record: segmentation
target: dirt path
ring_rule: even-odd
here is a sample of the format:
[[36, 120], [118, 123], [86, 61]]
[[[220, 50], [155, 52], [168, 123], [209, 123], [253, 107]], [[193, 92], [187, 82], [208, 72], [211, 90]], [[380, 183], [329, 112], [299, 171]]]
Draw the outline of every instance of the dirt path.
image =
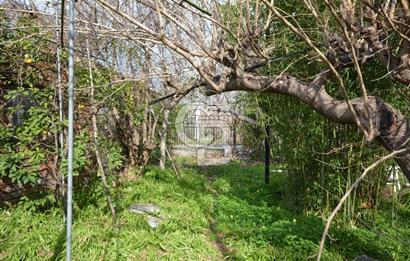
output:
[[223, 242], [223, 234], [219, 232], [217, 232], [216, 225], [216, 223], [214, 219], [210, 218], [209, 220], [211, 236], [212, 234], [215, 238], [215, 240], [211, 239], [213, 242], [214, 247], [217, 248], [221, 255], [221, 258], [224, 260], [233, 260], [232, 254], [232, 250]]
[[[234, 260], [233, 256], [233, 252], [224, 242], [224, 234], [220, 232], [218, 232], [217, 227], [217, 223], [211, 215], [208, 220], [209, 226], [209, 234], [208, 236], [214, 247], [218, 250], [221, 255], [221, 260]], [[211, 183], [215, 181], [213, 175], [208, 175], [210, 174], [208, 168], [209, 165], [203, 165], [201, 166], [201, 170], [207, 177], [208, 183], [211, 185]], [[218, 198], [218, 192], [211, 187], [210, 190], [210, 192], [214, 198]], [[210, 209], [209, 213], [213, 213], [212, 209]]]

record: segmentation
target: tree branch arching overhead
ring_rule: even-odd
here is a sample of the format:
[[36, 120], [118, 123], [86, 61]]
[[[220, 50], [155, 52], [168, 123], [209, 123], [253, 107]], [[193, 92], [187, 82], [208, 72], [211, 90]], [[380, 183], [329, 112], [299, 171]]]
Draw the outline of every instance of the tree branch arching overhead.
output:
[[[141, 1], [140, 10], [150, 10], [158, 15], [154, 19], [161, 27], [160, 33], [154, 32], [145, 21], [122, 10], [116, 9], [104, 0], [97, 1], [125, 23], [130, 23], [136, 28], [144, 33], [147, 41], [157, 41], [185, 59], [198, 73], [199, 81], [204, 82], [194, 87], [206, 84], [207, 95], [230, 91], [251, 91], [286, 94], [298, 98], [325, 117], [335, 122], [356, 125], [360, 128], [369, 142], [376, 139], [389, 151], [400, 149], [403, 143], [410, 135], [409, 123], [401, 112], [384, 102], [382, 98], [368, 95], [362, 76], [362, 68], [370, 59], [378, 59], [386, 68], [386, 72], [391, 74], [393, 79], [402, 83], [410, 84], [409, 28], [404, 23], [409, 20], [408, 1], [404, 0], [397, 3], [388, 1], [382, 6], [364, 0], [353, 3], [349, 0], [340, 1], [339, 7], [332, 1], [303, 1], [298, 8], [315, 18], [313, 28], [323, 31], [320, 41], [312, 36], [309, 28], [299, 22], [297, 17], [284, 12], [285, 1], [240, 1], [233, 4], [221, 4], [214, 1], [202, 1], [200, 7], [212, 12], [211, 18], [198, 13], [197, 9], [178, 5], [173, 1]], [[259, 64], [267, 64], [273, 49], [261, 41], [272, 27], [280, 25], [290, 28], [295, 35], [303, 40], [320, 58], [327, 69], [318, 72], [313, 81], [309, 82], [285, 74], [267, 76], [258, 72], [258, 65], [251, 71], [245, 70]], [[344, 81], [340, 75], [347, 66], [356, 69], [360, 84], [356, 87], [363, 93], [361, 97], [348, 97]], [[335, 76], [344, 100], [336, 99], [327, 93], [325, 87], [326, 82]], [[410, 152], [399, 154], [395, 159], [410, 180]], [[393, 35], [402, 37], [396, 47], [385, 39]], [[327, 12], [329, 19], [317, 14]], [[394, 53], [394, 48], [399, 48], [398, 52]]]

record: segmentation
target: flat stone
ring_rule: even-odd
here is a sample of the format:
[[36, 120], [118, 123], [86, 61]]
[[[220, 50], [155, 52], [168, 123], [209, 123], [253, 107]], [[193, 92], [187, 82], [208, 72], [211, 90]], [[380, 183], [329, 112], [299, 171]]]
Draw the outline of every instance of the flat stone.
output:
[[153, 204], [134, 204], [130, 206], [129, 211], [130, 211], [137, 214], [147, 214], [154, 215], [158, 214], [161, 210], [162, 209], [158, 206]]
[[158, 227], [164, 220], [164, 219], [160, 217], [152, 216], [148, 215], [147, 218], [147, 222], [150, 227], [154, 229]]
[[149, 226], [154, 229], [158, 227], [164, 220], [164, 218], [159, 216], [158, 216], [161, 209], [159, 206], [152, 204], [133, 204], [129, 209], [130, 212], [146, 216], [146, 220]]

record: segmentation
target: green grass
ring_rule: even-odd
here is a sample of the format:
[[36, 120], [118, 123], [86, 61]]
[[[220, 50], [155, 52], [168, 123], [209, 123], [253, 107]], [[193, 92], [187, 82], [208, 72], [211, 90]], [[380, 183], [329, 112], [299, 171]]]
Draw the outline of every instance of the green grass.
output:
[[[224, 235], [223, 241], [231, 248], [231, 256], [237, 260], [307, 260], [316, 254], [323, 230], [323, 220], [317, 216], [312, 214], [295, 213], [287, 203], [283, 201], [285, 174], [279, 174], [272, 175], [272, 183], [265, 186], [263, 179], [263, 165], [245, 166], [238, 164], [210, 167], [206, 171], [214, 181], [213, 186], [217, 193], [214, 205], [214, 217], [217, 222], [217, 230]], [[327, 241], [325, 253], [323, 260], [352, 260], [357, 256], [365, 254], [380, 260], [410, 260], [410, 250], [404, 246], [410, 242], [410, 227], [408, 223], [408, 212], [403, 210], [401, 214], [396, 214], [397, 221], [395, 226], [391, 226], [391, 216], [387, 210], [378, 212], [376, 221], [370, 229], [364, 226], [357, 227], [345, 226], [336, 221], [330, 231], [332, 240]]]
[[[74, 212], [73, 239], [73, 254], [74, 260], [157, 260], [161, 258], [167, 260], [214, 260], [220, 258], [220, 254], [214, 246], [210, 236], [208, 220], [209, 210], [212, 203], [212, 197], [207, 191], [207, 182], [204, 177], [192, 169], [182, 173], [183, 179], [178, 181], [172, 172], [154, 169], [147, 172], [144, 178], [136, 182], [125, 185], [116, 191], [119, 228], [112, 225], [110, 214], [106, 211], [104, 198], [100, 195], [94, 203], [92, 199], [87, 199], [86, 203], [77, 204]], [[10, 210], [3, 210], [0, 214], [0, 252], [4, 260], [61, 260], [65, 258], [65, 232], [61, 211], [55, 209], [44, 213], [28, 212], [21, 207]], [[147, 225], [144, 217], [131, 213], [126, 209], [134, 202], [158, 204], [163, 209], [161, 213], [166, 219], [165, 223], [154, 230]]]
[[[73, 260], [223, 260], [224, 258], [238, 260], [306, 260], [315, 255], [323, 229], [323, 220], [314, 214], [295, 213], [284, 200], [284, 174], [274, 174], [270, 185], [263, 184], [263, 166], [259, 164], [246, 166], [239, 163], [234, 164], [199, 169], [186, 165], [181, 170], [182, 179], [178, 180], [172, 171], [161, 171], [156, 168], [150, 168], [142, 179], [126, 184], [115, 190], [116, 206], [118, 213], [117, 226], [113, 225], [100, 189], [90, 189], [87, 194], [77, 194], [74, 213], [75, 217], [73, 237]], [[410, 252], [408, 245], [410, 238], [410, 228], [407, 222], [410, 215], [409, 207], [403, 206], [395, 211], [394, 226], [391, 221], [391, 214], [389, 210], [380, 210], [374, 223], [356, 227], [346, 226], [341, 222], [336, 222], [330, 232], [332, 240], [327, 242], [323, 260], [351, 260], [356, 256], [365, 254], [380, 260], [410, 260]], [[65, 233], [61, 210], [55, 209], [44, 212], [28, 211], [21, 207], [0, 211], [0, 260], [62, 260], [65, 256]], [[156, 229], [149, 228], [144, 217], [129, 212], [127, 207], [136, 202], [157, 204], [163, 209], [161, 214], [167, 220]]]

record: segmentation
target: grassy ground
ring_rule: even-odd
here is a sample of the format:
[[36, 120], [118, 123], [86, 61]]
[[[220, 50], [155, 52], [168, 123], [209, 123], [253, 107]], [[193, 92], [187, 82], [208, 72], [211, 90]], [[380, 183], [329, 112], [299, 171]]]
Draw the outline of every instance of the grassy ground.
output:
[[[115, 190], [118, 215], [117, 225], [113, 225], [100, 190], [91, 189], [87, 195], [81, 194], [76, 199], [73, 245], [74, 260], [219, 260], [227, 259], [240, 260], [305, 260], [314, 257], [323, 228], [323, 220], [315, 216], [292, 212], [282, 200], [283, 191], [283, 176], [276, 175], [269, 186], [264, 185], [262, 178], [263, 169], [261, 165], [244, 166], [237, 163], [201, 169], [190, 167], [181, 168], [181, 180], [177, 179], [173, 172], [151, 168], [141, 180], [123, 185]], [[22, 206], [14, 209], [0, 211], [0, 260], [63, 260], [65, 255], [65, 233], [61, 211], [56, 209], [43, 212], [26, 211]], [[382, 260], [410, 260], [410, 251], [408, 247], [410, 239], [410, 228], [406, 222], [410, 214], [407, 207], [395, 212], [395, 226], [391, 225], [389, 211], [380, 212], [376, 221], [370, 228], [335, 226], [331, 231], [331, 241], [326, 246], [324, 260], [351, 260], [356, 256], [364, 254]], [[134, 202], [156, 204], [162, 207], [161, 215], [167, 220], [156, 229], [151, 229], [147, 224], [144, 217], [129, 212], [127, 208]]]

